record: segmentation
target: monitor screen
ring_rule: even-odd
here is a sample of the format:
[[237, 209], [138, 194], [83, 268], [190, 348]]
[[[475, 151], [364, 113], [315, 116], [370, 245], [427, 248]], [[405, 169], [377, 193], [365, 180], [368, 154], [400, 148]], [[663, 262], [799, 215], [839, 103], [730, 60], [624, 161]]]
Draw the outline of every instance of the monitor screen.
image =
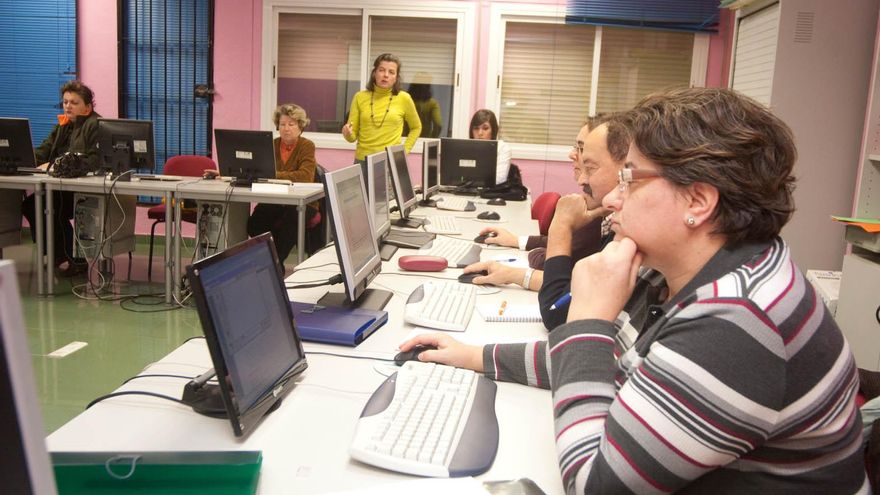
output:
[[98, 118], [97, 139], [97, 145], [101, 163], [101, 170], [117, 174], [121, 174], [130, 170], [137, 170], [153, 172], [155, 168], [155, 153], [153, 129], [152, 121], [140, 120], [112, 119]]
[[35, 159], [28, 119], [18, 118], [0, 118], [0, 172], [15, 173], [18, 167], [35, 167]]
[[384, 151], [366, 156], [367, 170], [367, 175], [369, 202], [373, 217], [373, 226], [377, 239], [382, 239], [390, 230], [390, 214], [388, 202], [388, 192], [387, 155]]
[[274, 179], [276, 175], [273, 136], [271, 131], [214, 129], [217, 146], [218, 164], [221, 175], [235, 177], [237, 185], [247, 185], [259, 179]]
[[345, 286], [347, 302], [354, 303], [366, 289], [368, 284], [381, 270], [381, 262], [376, 238], [371, 227], [370, 214], [367, 203], [364, 181], [360, 166], [357, 164], [325, 174], [325, 190], [337, 252]]
[[218, 380], [222, 397], [236, 437], [249, 434], [265, 414], [290, 391], [289, 379], [304, 370], [307, 365], [300, 338], [296, 330], [273, 241], [270, 233], [265, 233], [188, 266], [188, 276], [192, 283], [193, 293]]
[[423, 200], [429, 199], [432, 194], [436, 193], [439, 189], [440, 174], [439, 165], [439, 146], [440, 142], [437, 140], [425, 140], [422, 157], [422, 178]]
[[408, 168], [405, 151], [402, 145], [386, 147], [388, 155], [395, 195], [400, 213], [403, 218], [407, 217], [410, 209], [415, 205], [415, 195]]
[[498, 142], [493, 140], [442, 138], [440, 152], [441, 184], [457, 186], [466, 183], [478, 187], [495, 186]]
[[26, 494], [54, 494], [56, 489], [54, 477], [45, 443], [45, 433], [31, 361], [32, 357], [27, 342], [27, 333], [23, 321], [19, 289], [14, 263], [3, 259], [0, 263], [0, 350], [0, 418], [0, 443], [3, 447], [3, 459], [0, 466], [5, 493]]

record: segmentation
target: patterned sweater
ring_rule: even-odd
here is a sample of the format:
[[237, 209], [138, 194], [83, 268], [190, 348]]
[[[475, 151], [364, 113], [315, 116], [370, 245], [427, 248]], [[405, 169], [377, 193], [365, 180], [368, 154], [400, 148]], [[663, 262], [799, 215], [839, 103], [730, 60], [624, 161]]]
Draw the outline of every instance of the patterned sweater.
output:
[[405, 143], [405, 149], [408, 154], [421, 133], [422, 125], [412, 98], [406, 91], [400, 91], [392, 97], [390, 89], [385, 89], [375, 86], [373, 91], [363, 90], [354, 95], [350, 111], [349, 121], [352, 125], [352, 137], [349, 142], [357, 140], [356, 159], [363, 160], [367, 155], [381, 151], [386, 147], [399, 144], [405, 120], [410, 130]]
[[789, 250], [780, 238], [771, 243], [720, 250], [682, 291], [665, 303], [666, 285], [661, 273], [644, 270], [629, 301], [614, 323], [602, 320], [582, 320], [561, 325], [550, 334], [549, 342], [485, 346], [483, 358], [487, 376], [552, 389], [557, 450], [564, 485], [568, 493], [756, 493], [839, 494], [868, 493], [860, 439], [861, 422], [854, 400], [859, 380], [849, 346], [821, 301], [791, 260]]

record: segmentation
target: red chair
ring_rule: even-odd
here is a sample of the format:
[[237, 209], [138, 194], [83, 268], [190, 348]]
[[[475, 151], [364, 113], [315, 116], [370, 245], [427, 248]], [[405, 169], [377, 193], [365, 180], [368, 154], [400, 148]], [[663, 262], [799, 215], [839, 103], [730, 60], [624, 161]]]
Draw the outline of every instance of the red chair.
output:
[[544, 192], [536, 199], [532, 206], [531, 213], [531, 217], [539, 222], [540, 235], [547, 235], [555, 212], [557, 202], [561, 197], [560, 193], [552, 192]]
[[[163, 171], [163, 175], [173, 175], [191, 177], [202, 177], [206, 169], [218, 170], [215, 162], [209, 157], [194, 155], [179, 155], [170, 158], [166, 161]], [[148, 280], [151, 280], [152, 264], [155, 230], [158, 223], [165, 222], [166, 208], [166, 204], [162, 204], [150, 208], [147, 214], [148, 218], [155, 220], [151, 228], [148, 268]], [[197, 220], [197, 212], [193, 210], [182, 210], [181, 220], [187, 222], [195, 224]], [[169, 245], [164, 248], [169, 250]]]

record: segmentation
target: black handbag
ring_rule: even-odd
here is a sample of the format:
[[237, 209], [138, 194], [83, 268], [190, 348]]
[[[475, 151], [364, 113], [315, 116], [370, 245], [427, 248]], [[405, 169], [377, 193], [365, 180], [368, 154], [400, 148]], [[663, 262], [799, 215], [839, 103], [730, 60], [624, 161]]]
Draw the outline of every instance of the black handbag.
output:
[[47, 172], [51, 177], [66, 178], [71, 178], [84, 177], [91, 171], [85, 159], [84, 155], [77, 153], [67, 152], [56, 158], [49, 167]]
[[521, 173], [517, 165], [511, 163], [507, 180], [503, 183], [482, 189], [480, 196], [485, 199], [492, 199], [499, 198], [510, 201], [523, 201], [527, 199], [528, 189], [523, 185]]

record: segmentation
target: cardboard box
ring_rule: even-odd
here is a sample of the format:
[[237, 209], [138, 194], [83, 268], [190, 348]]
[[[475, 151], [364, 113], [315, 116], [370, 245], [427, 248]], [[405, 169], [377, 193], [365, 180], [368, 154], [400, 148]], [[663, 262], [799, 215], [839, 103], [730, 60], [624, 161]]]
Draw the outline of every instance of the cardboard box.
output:
[[840, 284], [842, 272], [838, 271], [816, 270], [808, 270], [806, 273], [807, 280], [811, 283], [818, 294], [833, 317], [836, 315], [837, 304], [839, 296]]

